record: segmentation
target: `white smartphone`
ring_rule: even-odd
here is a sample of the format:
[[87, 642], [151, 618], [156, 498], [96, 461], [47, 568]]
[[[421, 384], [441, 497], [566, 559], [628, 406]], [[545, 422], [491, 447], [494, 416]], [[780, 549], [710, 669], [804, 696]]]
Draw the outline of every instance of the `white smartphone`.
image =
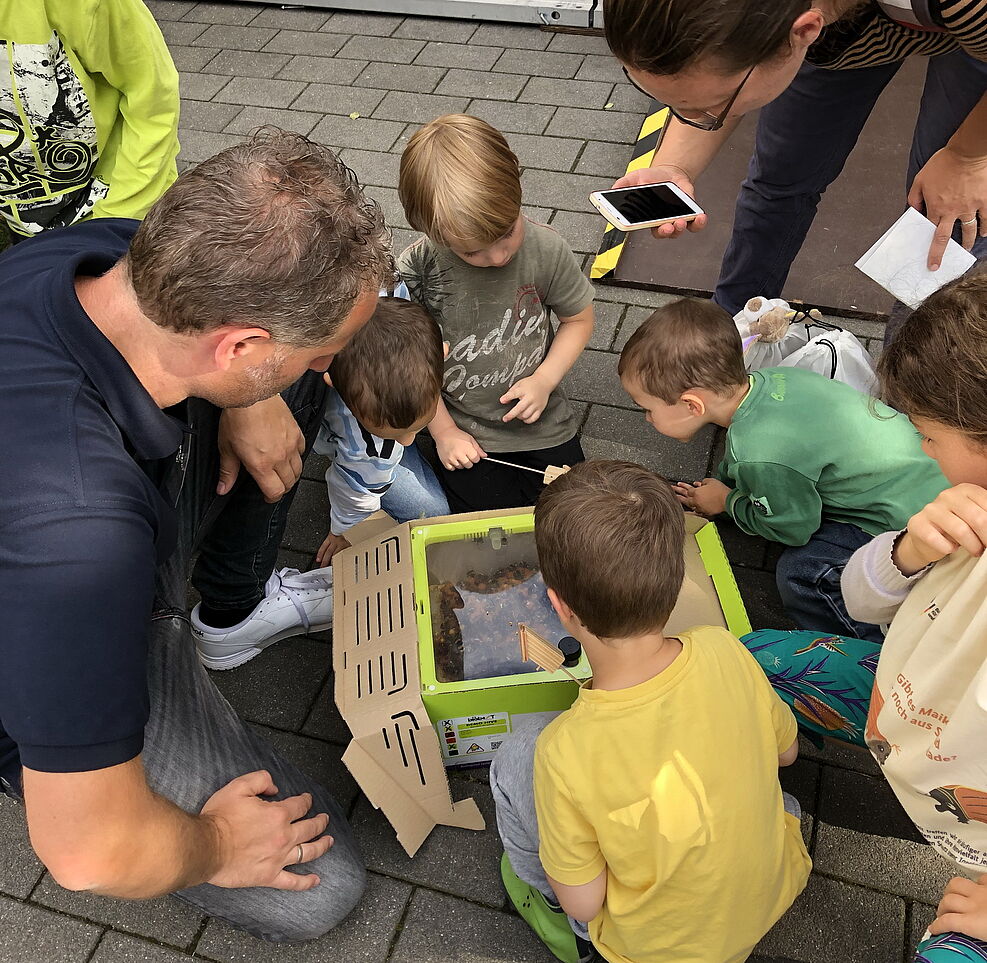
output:
[[704, 212], [691, 197], [670, 181], [642, 186], [592, 192], [590, 196], [591, 204], [615, 227], [623, 232], [655, 227], [677, 219], [692, 220]]

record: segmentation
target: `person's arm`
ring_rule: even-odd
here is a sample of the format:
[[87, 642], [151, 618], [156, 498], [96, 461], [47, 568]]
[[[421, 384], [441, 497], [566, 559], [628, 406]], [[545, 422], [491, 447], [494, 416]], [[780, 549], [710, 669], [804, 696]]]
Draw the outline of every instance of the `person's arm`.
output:
[[447, 470], [468, 469], [485, 457], [486, 453], [471, 435], [458, 427], [449, 412], [444, 402], [440, 397], [435, 416], [427, 427], [435, 443], [439, 460]]
[[587, 924], [600, 913], [606, 901], [607, 885], [607, 870], [603, 869], [591, 882], [577, 886], [563, 884], [548, 875], [547, 879], [554, 892], [561, 907], [570, 917]]
[[932, 155], [910, 185], [908, 203], [917, 210], [924, 210], [926, 217], [937, 225], [927, 262], [930, 270], [937, 270], [956, 223], [960, 221], [962, 245], [969, 251], [978, 235], [987, 237], [987, 92], [986, 92], [944, 147]]
[[791, 765], [797, 760], [799, 748], [797, 736], [787, 750], [779, 754], [779, 767], [786, 767]]
[[119, 91], [120, 122], [115, 129], [119, 138], [111, 172], [106, 172], [110, 191], [95, 206], [92, 216], [141, 218], [177, 177], [179, 101], [179, 77], [160, 29], [145, 5], [137, 0], [102, 0], [94, 6], [94, 13], [83, 43], [67, 37], [85, 69], [91, 74], [101, 75], [107, 84]]
[[537, 422], [548, 403], [549, 398], [576, 361], [592, 337], [594, 326], [593, 304], [589, 303], [581, 312], [569, 317], [559, 317], [559, 327], [544, 360], [531, 375], [518, 381], [499, 399], [502, 404], [517, 402], [503, 417], [503, 422], [510, 422], [516, 418], [527, 424]]
[[[696, 198], [696, 183], [740, 122], [740, 118], [728, 120], [718, 132], [703, 131], [682, 123], [670, 115], [659, 147], [649, 167], [634, 171], [617, 180], [612, 187], [617, 188], [669, 181], [676, 184], [691, 197]], [[697, 232], [706, 226], [708, 215], [704, 213], [691, 221], [679, 220], [651, 229], [656, 238], [675, 238], [686, 231]]]
[[320, 882], [315, 874], [295, 875], [284, 868], [298, 862], [299, 843], [305, 863], [324, 854], [332, 844], [331, 837], [321, 835], [329, 824], [326, 813], [303, 819], [312, 802], [308, 793], [272, 803], [261, 798], [278, 791], [268, 772], [254, 772], [237, 778], [212, 795], [199, 814], [188, 814], [148, 787], [139, 757], [124, 763], [96, 771], [56, 773], [23, 768], [25, 809], [32, 846], [55, 880], [64, 888], [121, 898], [147, 899], [206, 882], [225, 887], [266, 886], [279, 889], [308, 890]]

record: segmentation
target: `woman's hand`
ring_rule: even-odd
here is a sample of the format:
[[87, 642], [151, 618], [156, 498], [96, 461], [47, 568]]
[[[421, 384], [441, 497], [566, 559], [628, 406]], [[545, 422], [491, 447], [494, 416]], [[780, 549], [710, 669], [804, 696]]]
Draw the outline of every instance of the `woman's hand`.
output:
[[[695, 189], [690, 175], [682, 168], [672, 165], [666, 165], [641, 169], [626, 175], [615, 182], [612, 189], [666, 182], [672, 182], [691, 197], [695, 197]], [[677, 238], [687, 230], [694, 233], [702, 230], [707, 225], [707, 214], [701, 214], [692, 220], [678, 219], [651, 229], [652, 235], [658, 239]]]
[[937, 226], [928, 257], [928, 269], [934, 271], [938, 269], [956, 222], [961, 224], [963, 248], [970, 250], [978, 235], [987, 236], [987, 159], [966, 157], [947, 145], [933, 155], [915, 177], [908, 195], [908, 203], [917, 210], [924, 210], [926, 217]]

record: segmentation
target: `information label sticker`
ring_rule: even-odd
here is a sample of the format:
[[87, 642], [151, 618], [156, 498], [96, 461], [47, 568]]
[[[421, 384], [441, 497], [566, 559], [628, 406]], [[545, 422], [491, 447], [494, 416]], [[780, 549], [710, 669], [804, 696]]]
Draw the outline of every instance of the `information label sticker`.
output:
[[511, 730], [509, 713], [502, 712], [439, 720], [435, 724], [445, 758], [462, 757], [496, 751]]

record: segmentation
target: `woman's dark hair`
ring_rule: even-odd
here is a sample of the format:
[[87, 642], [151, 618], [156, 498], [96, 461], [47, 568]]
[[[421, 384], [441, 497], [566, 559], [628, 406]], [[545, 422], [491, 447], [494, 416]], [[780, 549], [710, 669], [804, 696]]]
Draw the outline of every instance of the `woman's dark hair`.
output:
[[615, 56], [628, 67], [650, 73], [665, 75], [677, 73], [702, 58], [711, 60], [726, 73], [735, 73], [772, 59], [787, 47], [791, 27], [796, 18], [811, 8], [811, 0], [604, 0], [604, 25], [607, 42]]

